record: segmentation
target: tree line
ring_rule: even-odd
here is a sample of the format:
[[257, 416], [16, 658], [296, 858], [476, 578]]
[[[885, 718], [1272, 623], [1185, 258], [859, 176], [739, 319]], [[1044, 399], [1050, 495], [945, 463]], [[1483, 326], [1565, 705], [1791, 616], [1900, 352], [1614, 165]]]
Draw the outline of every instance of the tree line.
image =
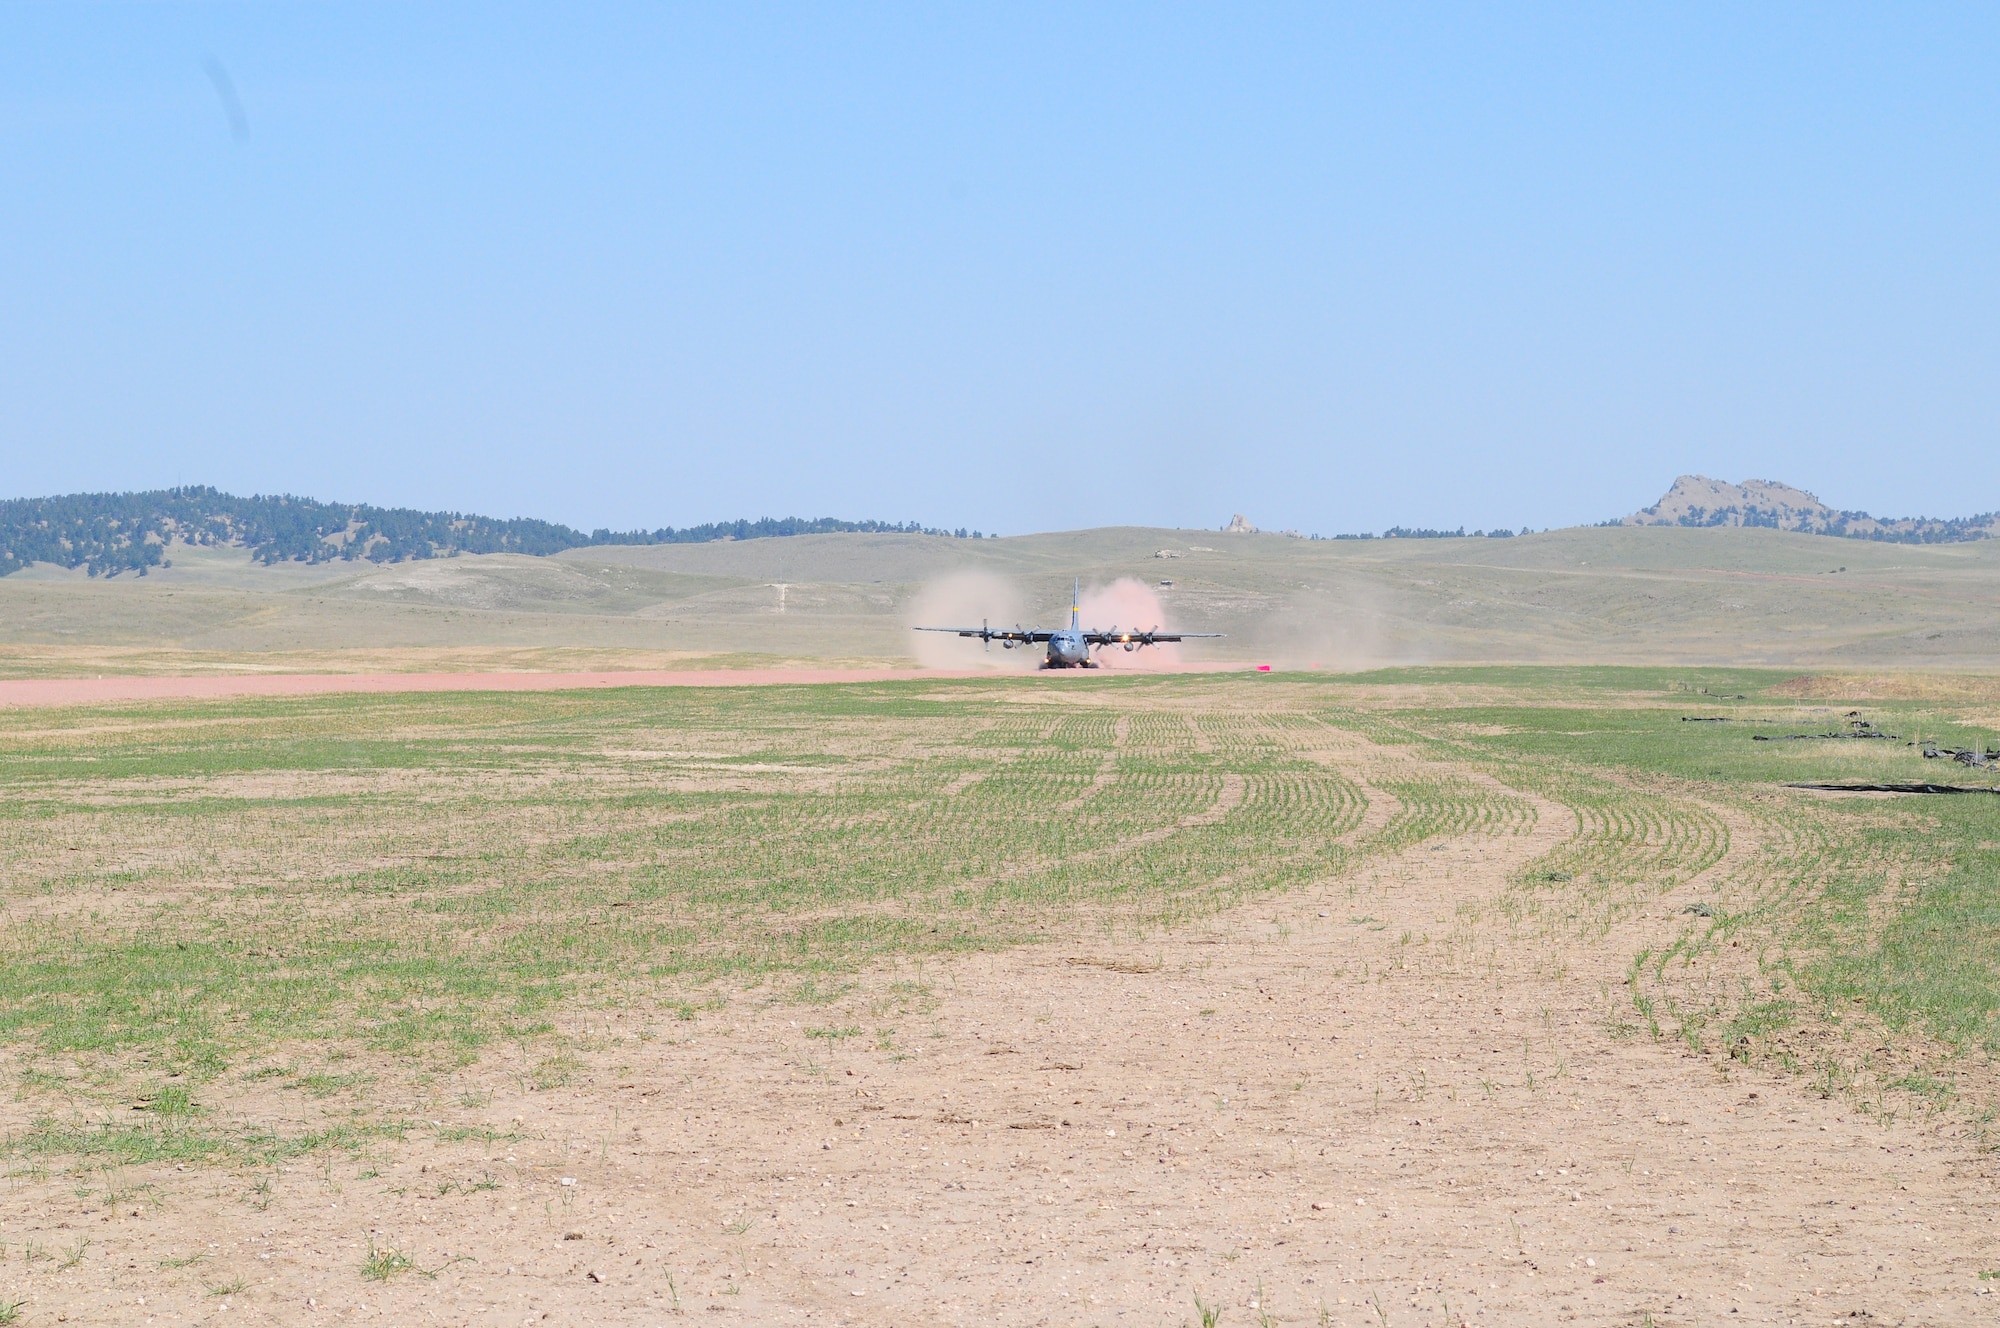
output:
[[0, 577], [42, 561], [107, 577], [130, 571], [141, 575], [169, 560], [171, 544], [242, 547], [263, 564], [361, 559], [377, 563], [502, 552], [543, 556], [592, 545], [694, 543], [841, 532], [906, 533], [966, 537], [967, 532], [928, 528], [916, 523], [796, 518], [748, 520], [645, 531], [597, 530], [587, 534], [560, 524], [527, 518], [499, 519], [470, 514], [323, 502], [291, 495], [235, 496], [204, 485], [140, 492], [79, 494], [0, 501]]

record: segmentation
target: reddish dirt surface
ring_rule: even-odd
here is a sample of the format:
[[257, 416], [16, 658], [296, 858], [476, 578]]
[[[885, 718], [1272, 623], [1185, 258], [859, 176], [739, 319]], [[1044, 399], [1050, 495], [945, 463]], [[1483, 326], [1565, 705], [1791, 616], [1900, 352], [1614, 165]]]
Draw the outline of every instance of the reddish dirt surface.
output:
[[[26, 1298], [25, 1323], [785, 1323], [1175, 1325], [1199, 1321], [1196, 1300], [1223, 1308], [1222, 1325], [1835, 1324], [1963, 1325], [2000, 1319], [1980, 1272], [1997, 1264], [1993, 1159], [1945, 1119], [1885, 1125], [1786, 1076], [1610, 1030], [1623, 967], [1645, 928], [1668, 926], [1678, 900], [1598, 943], [1469, 922], [1465, 912], [1572, 827], [1545, 803], [1532, 830], [1425, 845], [1364, 872], [1153, 940], [1078, 939], [861, 979], [829, 1006], [743, 993], [685, 1023], [643, 1011], [577, 1014], [567, 1031], [596, 1047], [568, 1086], [533, 1091], [528, 1061], [506, 1054], [393, 1106], [423, 1125], [370, 1162], [301, 1160], [266, 1175], [136, 1166], [103, 1182], [17, 1172], [0, 1203], [8, 1244], [0, 1298]], [[370, 1246], [404, 1252], [423, 1270], [372, 1282], [361, 1270]], [[16, 1129], [39, 1107], [18, 1100], [0, 1110]]]
[[[0, 707], [54, 706], [127, 701], [371, 693], [495, 691], [553, 691], [621, 687], [717, 687], [848, 683], [998, 676], [988, 671], [947, 671], [920, 669], [784, 669], [616, 671], [556, 673], [413, 673], [236, 675], [183, 677], [44, 678], [0, 680]], [[1257, 667], [1242, 664], [1176, 665], [1174, 672], [1229, 672]], [[1040, 675], [1051, 677], [1089, 677], [1103, 674], [1062, 670]]]
[[141, 700], [193, 699], [357, 693], [574, 690], [613, 687], [736, 686], [900, 680], [932, 676], [976, 676], [927, 673], [921, 670], [773, 669], [759, 670], [617, 671], [570, 673], [418, 673], [240, 675], [185, 677], [121, 677], [86, 679], [24, 679], [0, 681], [0, 706], [46, 706]]

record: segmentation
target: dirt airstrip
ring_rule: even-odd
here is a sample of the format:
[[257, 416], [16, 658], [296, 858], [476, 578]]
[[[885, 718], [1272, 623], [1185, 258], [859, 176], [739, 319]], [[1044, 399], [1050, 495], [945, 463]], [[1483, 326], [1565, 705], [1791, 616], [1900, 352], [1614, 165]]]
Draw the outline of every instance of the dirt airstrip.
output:
[[[133, 1166], [101, 1179], [16, 1173], [0, 1204], [12, 1256], [0, 1264], [0, 1299], [25, 1299], [22, 1323], [856, 1323], [1181, 1325], [1219, 1306], [1222, 1324], [1963, 1324], [1998, 1320], [1992, 1159], [1942, 1118], [1884, 1125], [1800, 1081], [1613, 1028], [1623, 969], [1647, 928], [1667, 928], [1700, 879], [1601, 941], [1468, 922], [1465, 912], [1572, 829], [1561, 809], [1541, 803], [1532, 827], [1430, 843], [1365, 871], [1161, 937], [1072, 940], [864, 977], [826, 1005], [741, 992], [690, 1020], [578, 1014], [569, 1030], [587, 1051], [567, 1085], [534, 1088], [529, 1061], [501, 1052], [444, 1088], [410, 1089], [399, 1111], [421, 1124], [361, 1170], [343, 1154], [257, 1173]], [[415, 1268], [364, 1277], [370, 1253], [406, 1255]], [[15, 1100], [0, 1111], [16, 1130], [49, 1103]]]
[[[988, 670], [954, 671], [913, 668], [746, 668], [742, 669], [622, 670], [574, 672], [230, 674], [199, 676], [125, 676], [119, 677], [0, 679], [0, 707], [53, 706], [129, 701], [295, 696], [347, 693], [522, 692], [627, 687], [716, 687], [848, 683], [994, 677]], [[1175, 664], [1173, 672], [1226, 672], [1250, 669], [1253, 664]], [[1048, 676], [1072, 676], [1061, 671]]]
[[533, 672], [458, 673], [253, 674], [201, 676], [0, 679], [0, 706], [51, 706], [123, 701], [203, 699], [360, 693], [500, 691], [554, 691], [612, 687], [721, 686], [866, 682], [977, 675], [943, 674], [915, 669], [791, 669], [723, 670], [615, 670], [577, 673]]

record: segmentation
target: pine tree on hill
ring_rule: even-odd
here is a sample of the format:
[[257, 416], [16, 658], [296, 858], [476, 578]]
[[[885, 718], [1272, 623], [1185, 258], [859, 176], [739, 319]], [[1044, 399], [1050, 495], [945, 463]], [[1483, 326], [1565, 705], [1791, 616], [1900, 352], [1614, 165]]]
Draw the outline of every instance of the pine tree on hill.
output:
[[0, 501], [0, 577], [41, 561], [106, 577], [133, 570], [141, 576], [165, 559], [170, 543], [242, 547], [263, 564], [363, 559], [380, 564], [461, 554], [514, 553], [541, 556], [592, 545], [689, 543], [839, 532], [952, 534], [916, 524], [793, 518], [717, 523], [682, 529], [618, 532], [602, 529], [586, 534], [560, 524], [525, 518], [502, 520], [469, 514], [322, 502], [290, 495], [237, 497], [204, 485], [142, 492], [81, 494]]

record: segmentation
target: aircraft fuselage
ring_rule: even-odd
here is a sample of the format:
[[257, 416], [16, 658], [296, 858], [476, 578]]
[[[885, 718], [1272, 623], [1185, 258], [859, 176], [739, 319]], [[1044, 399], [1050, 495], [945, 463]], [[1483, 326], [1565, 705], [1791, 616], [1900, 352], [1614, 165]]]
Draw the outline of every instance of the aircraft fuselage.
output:
[[1065, 668], [1096, 667], [1090, 658], [1090, 647], [1081, 631], [1073, 628], [1052, 633], [1047, 643], [1047, 655], [1042, 668]]

